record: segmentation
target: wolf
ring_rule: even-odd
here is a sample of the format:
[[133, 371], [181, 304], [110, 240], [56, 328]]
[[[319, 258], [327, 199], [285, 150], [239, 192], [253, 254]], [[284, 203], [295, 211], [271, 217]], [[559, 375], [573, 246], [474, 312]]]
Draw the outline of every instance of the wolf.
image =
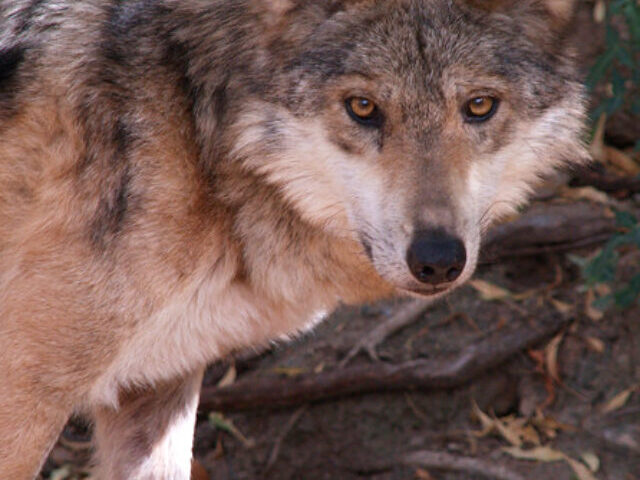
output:
[[95, 421], [96, 479], [188, 479], [200, 383], [207, 362], [307, 330], [338, 305], [369, 301], [398, 294], [437, 298], [462, 284], [474, 272], [482, 233], [494, 220], [515, 211], [540, 177], [566, 164], [583, 161], [584, 94], [569, 37], [574, 2], [567, 0], [155, 0], [0, 0], [0, 479], [33, 479], [71, 413], [86, 412]]

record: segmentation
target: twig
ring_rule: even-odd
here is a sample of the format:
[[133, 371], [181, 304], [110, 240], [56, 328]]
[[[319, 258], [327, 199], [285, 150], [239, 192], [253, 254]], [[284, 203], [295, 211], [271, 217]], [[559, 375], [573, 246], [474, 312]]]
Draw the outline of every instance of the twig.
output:
[[475, 458], [448, 454], [444, 452], [424, 451], [417, 451], [400, 456], [400, 462], [406, 465], [450, 471], [460, 472], [464, 472], [468, 474], [479, 475], [494, 480], [525, 480], [525, 478], [518, 473], [511, 470], [504, 466]]
[[500, 364], [518, 352], [528, 349], [555, 335], [570, 322], [568, 318], [556, 318], [541, 322], [537, 327], [521, 321], [520, 326], [505, 327], [462, 349], [457, 355], [431, 359], [421, 359], [395, 365], [382, 363], [362, 365], [315, 374], [303, 374], [292, 378], [270, 377], [250, 377], [223, 388], [204, 387], [201, 396], [201, 408], [210, 411], [234, 411], [286, 407], [372, 392], [439, 389], [453, 388], [464, 384], [481, 373]]
[[308, 405], [304, 405], [295, 411], [286, 424], [277, 439], [271, 451], [267, 462], [264, 469], [264, 474], [268, 473], [275, 463], [278, 458], [283, 441], [298, 421], [308, 408]]
[[418, 299], [405, 303], [388, 319], [379, 325], [370, 333], [358, 342], [348, 353], [338, 366], [343, 369], [353, 358], [361, 352], [366, 352], [372, 360], [378, 360], [376, 349], [384, 340], [394, 333], [420, 318], [425, 311], [433, 304], [433, 300], [429, 299]]

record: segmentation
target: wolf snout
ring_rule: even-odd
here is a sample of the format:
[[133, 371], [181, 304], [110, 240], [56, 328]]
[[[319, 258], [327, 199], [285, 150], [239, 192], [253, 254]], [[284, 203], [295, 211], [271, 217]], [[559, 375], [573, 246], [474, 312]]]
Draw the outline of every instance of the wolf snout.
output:
[[467, 257], [464, 243], [459, 239], [441, 230], [422, 230], [415, 233], [413, 240], [407, 252], [407, 263], [414, 277], [421, 283], [436, 286], [454, 281], [459, 278], [465, 267]]

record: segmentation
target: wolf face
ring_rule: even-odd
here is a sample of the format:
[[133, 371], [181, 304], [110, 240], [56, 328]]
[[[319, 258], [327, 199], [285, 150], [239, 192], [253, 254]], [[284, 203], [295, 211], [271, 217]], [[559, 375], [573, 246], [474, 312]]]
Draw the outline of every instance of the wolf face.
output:
[[315, 24], [314, 15], [322, 16], [320, 5], [291, 12], [299, 17], [293, 24], [308, 23], [305, 45], [293, 47], [281, 38], [270, 47], [288, 55], [269, 71], [268, 96], [246, 108], [237, 121], [238, 138], [233, 157], [277, 187], [306, 220], [332, 233], [356, 238], [379, 274], [401, 291], [433, 296], [463, 282], [472, 274], [477, 260], [481, 233], [495, 219], [511, 212], [526, 199], [532, 183], [564, 162], [585, 157], [580, 141], [583, 112], [583, 92], [557, 29], [560, 15], [544, 2], [518, 2], [520, 6], [493, 6], [487, 10], [445, 0], [390, 2], [358, 2]]

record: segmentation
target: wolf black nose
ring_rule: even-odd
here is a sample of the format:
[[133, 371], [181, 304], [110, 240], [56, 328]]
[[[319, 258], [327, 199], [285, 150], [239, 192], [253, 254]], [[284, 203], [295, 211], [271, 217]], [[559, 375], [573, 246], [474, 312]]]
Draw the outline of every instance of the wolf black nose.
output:
[[464, 245], [460, 239], [451, 236], [441, 231], [423, 230], [416, 233], [407, 253], [407, 263], [413, 275], [422, 283], [436, 285], [455, 281], [461, 275], [466, 263], [466, 251]]

